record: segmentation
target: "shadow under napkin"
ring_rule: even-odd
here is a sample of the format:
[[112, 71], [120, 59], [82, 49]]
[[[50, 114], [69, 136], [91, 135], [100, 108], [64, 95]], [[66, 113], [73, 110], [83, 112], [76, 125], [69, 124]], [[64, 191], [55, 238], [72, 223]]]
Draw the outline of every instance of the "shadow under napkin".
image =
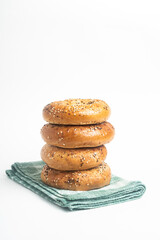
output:
[[46, 185], [42, 182], [40, 177], [41, 171], [45, 163], [42, 161], [38, 161], [34, 162], [15, 163], [11, 166], [11, 170], [6, 170], [6, 174], [7, 174], [9, 178], [15, 181], [53, 203], [70, 210], [78, 210], [94, 208], [110, 205], [140, 198], [144, 193], [146, 189], [145, 185], [138, 181], [129, 181], [113, 175], [111, 181], [110, 185], [102, 188], [88, 191], [74, 191], [58, 189], [50, 187]]

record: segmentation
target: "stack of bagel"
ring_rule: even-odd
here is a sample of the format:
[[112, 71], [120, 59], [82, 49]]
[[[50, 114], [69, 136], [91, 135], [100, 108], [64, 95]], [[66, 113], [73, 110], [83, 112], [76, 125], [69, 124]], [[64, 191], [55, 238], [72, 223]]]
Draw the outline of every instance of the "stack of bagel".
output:
[[43, 118], [48, 123], [43, 126], [41, 130], [41, 136], [46, 143], [41, 150], [41, 158], [46, 164], [43, 168], [41, 174], [41, 178], [44, 183], [55, 188], [65, 189], [77, 191], [84, 191], [103, 187], [109, 184], [111, 179], [111, 171], [109, 166], [104, 161], [107, 155], [107, 150], [104, 145], [112, 140], [115, 132], [113, 127], [107, 120], [110, 115], [110, 108], [104, 101], [96, 99], [70, 99], [68, 100], [52, 102], [43, 108]]

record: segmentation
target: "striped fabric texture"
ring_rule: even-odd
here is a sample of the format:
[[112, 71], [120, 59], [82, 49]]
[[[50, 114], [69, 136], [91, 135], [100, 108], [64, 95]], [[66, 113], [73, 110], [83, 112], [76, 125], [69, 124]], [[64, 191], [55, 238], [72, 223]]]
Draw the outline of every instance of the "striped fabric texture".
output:
[[145, 185], [138, 181], [129, 181], [114, 175], [112, 177], [110, 185], [102, 188], [88, 191], [74, 191], [58, 189], [50, 187], [44, 184], [41, 180], [40, 176], [42, 168], [44, 165], [44, 161], [37, 161], [35, 162], [14, 163], [11, 167], [11, 170], [6, 170], [6, 174], [7, 174], [9, 178], [13, 180], [37, 194], [54, 204], [70, 210], [78, 210], [96, 208], [106, 206], [140, 198], [144, 193], [146, 189]]

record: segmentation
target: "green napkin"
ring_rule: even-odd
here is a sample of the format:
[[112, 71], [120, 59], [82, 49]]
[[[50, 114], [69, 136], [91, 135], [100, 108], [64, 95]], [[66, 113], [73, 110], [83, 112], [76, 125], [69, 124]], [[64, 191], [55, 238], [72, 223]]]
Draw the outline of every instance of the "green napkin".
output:
[[70, 210], [77, 210], [95, 208], [109, 205], [123, 202], [140, 198], [144, 194], [146, 187], [139, 181], [128, 181], [114, 175], [112, 175], [111, 181], [110, 185], [102, 188], [88, 191], [77, 191], [63, 190], [50, 187], [44, 184], [41, 180], [40, 176], [42, 168], [45, 164], [43, 161], [38, 161], [34, 162], [15, 163], [11, 166], [11, 170], [6, 170], [6, 174], [13, 180], [17, 182], [51, 202], [65, 208], [67, 208]]

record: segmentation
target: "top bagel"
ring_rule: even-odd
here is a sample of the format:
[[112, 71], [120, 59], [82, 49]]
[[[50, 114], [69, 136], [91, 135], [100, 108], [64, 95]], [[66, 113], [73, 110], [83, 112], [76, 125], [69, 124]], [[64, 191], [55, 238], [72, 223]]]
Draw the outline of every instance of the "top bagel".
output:
[[84, 125], [101, 123], [105, 121], [109, 118], [111, 112], [110, 108], [104, 101], [96, 99], [70, 99], [68, 100], [60, 101], [56, 101], [49, 104], [44, 107], [43, 112], [43, 116], [44, 120], [50, 123], [56, 124], [71, 125]]

